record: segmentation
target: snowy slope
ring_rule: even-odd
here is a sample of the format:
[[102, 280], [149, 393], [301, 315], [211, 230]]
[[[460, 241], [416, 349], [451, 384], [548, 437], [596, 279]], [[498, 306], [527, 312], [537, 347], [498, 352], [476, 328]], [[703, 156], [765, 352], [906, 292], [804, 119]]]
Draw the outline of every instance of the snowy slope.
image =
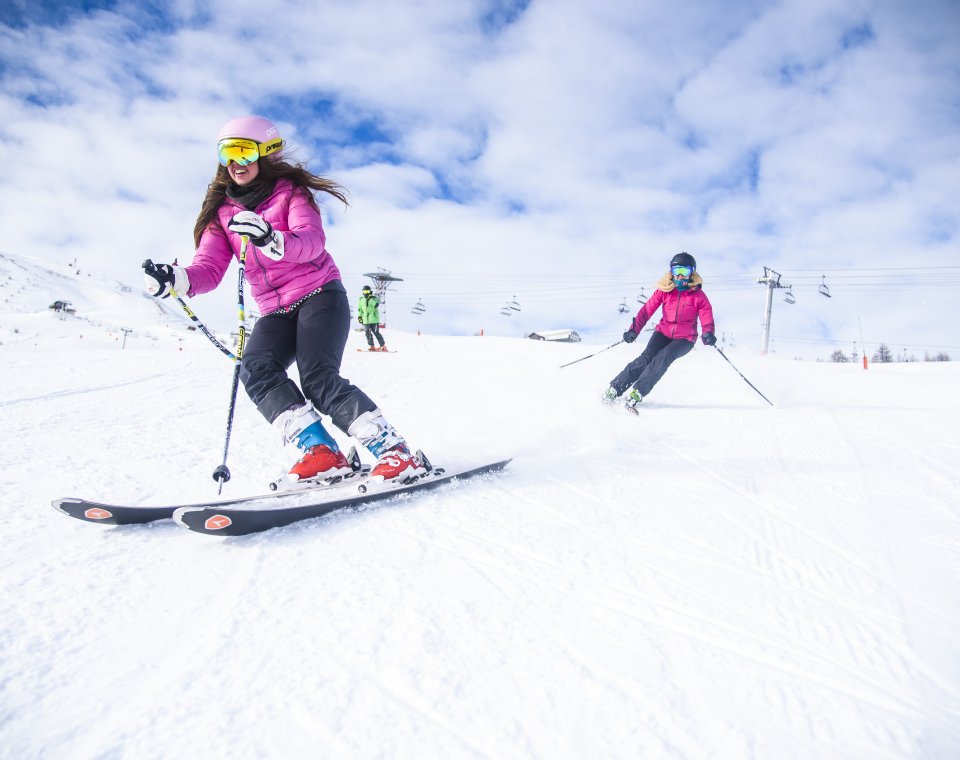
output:
[[[75, 269], [70, 265], [61, 265], [0, 252], [0, 345], [43, 344], [55, 339], [71, 341], [82, 336], [89, 342], [111, 343], [139, 337], [155, 340], [158, 334], [184, 334], [187, 324], [179, 307], [167, 300], [156, 300], [141, 290], [91, 272]], [[68, 305], [67, 309], [52, 309], [57, 302]]]
[[[0, 484], [7, 513], [0, 526], [0, 757], [160, 757], [819, 758], [947, 758], [960, 756], [960, 520], [957, 477], [960, 369], [955, 363], [860, 366], [794, 362], [730, 351], [731, 361], [778, 406], [769, 408], [714, 351], [701, 346], [674, 366], [636, 417], [599, 407], [597, 394], [637, 349], [623, 345], [561, 371], [559, 365], [603, 347], [493, 338], [387, 334], [396, 354], [357, 353], [363, 337], [352, 334], [343, 372], [378, 401], [401, 431], [439, 463], [468, 464], [513, 455], [513, 464], [496, 478], [233, 540], [194, 535], [170, 523], [116, 529], [70, 520], [48, 506], [58, 495], [155, 504], [209, 498], [217, 489], [210, 475], [221, 459], [232, 365], [180, 319], [158, 322], [156, 304], [126, 292], [116, 314], [108, 289], [79, 288], [69, 296], [104, 323], [99, 327], [47, 311], [0, 311], [0, 330], [15, 321], [32, 339], [2, 339]], [[224, 495], [255, 494], [293, 458], [240, 392]], [[106, 326], [128, 322], [141, 333], [123, 344]]]

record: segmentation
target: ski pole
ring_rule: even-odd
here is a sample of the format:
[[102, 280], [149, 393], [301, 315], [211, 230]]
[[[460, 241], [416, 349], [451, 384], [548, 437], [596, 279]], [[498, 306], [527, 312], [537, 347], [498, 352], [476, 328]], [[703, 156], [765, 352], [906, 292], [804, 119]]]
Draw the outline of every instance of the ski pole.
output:
[[238, 311], [239, 315], [238, 342], [234, 369], [226, 430], [223, 458], [222, 464], [213, 471], [213, 479], [219, 483], [218, 494], [222, 492], [222, 485], [230, 479], [230, 472], [226, 464], [231, 434], [239, 382], [239, 375], [245, 344], [246, 331], [245, 326], [245, 318], [244, 295], [243, 291], [246, 249], [248, 245], [248, 238], [245, 234], [241, 239], [241, 246], [239, 256], [238, 291]]
[[594, 353], [576, 360], [560, 366], [560, 368], [563, 368], [579, 362], [593, 357], [618, 345], [624, 342], [622, 339], [609, 346]]
[[776, 406], [763, 394], [738, 370], [724, 353], [718, 346], [714, 345], [714, 347], [718, 352], [753, 390], [772, 406]]
[[[220, 343], [217, 339], [208, 329], [196, 316], [190, 308], [177, 292], [171, 288], [170, 292], [176, 299], [187, 315], [200, 331], [223, 353], [232, 360], [237, 361], [237, 357], [228, 349]], [[148, 259], [142, 265], [144, 269], [150, 272], [154, 272], [156, 268], [152, 260]]]

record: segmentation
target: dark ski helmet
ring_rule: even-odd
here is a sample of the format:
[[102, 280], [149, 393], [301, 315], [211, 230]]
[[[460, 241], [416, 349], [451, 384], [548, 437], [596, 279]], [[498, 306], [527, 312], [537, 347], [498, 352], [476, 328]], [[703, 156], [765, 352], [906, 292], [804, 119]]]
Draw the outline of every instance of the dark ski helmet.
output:
[[366, 285], [362, 288], [362, 294], [367, 295], [371, 294], [372, 290], [370, 286]]
[[682, 252], [675, 255], [670, 262], [670, 267], [677, 266], [689, 266], [695, 272], [697, 267], [695, 258], [687, 252]]

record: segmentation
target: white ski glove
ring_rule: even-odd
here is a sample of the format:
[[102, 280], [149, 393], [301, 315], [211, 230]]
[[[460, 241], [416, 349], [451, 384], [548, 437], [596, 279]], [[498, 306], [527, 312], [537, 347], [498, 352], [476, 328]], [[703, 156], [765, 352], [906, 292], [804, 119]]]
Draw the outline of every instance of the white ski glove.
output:
[[142, 264], [147, 292], [154, 297], [167, 298], [173, 291], [180, 295], [186, 295], [189, 290], [189, 278], [184, 268], [174, 265], [162, 264], [156, 265], [149, 259]]
[[282, 232], [274, 230], [270, 224], [255, 212], [249, 211], [242, 211], [234, 216], [228, 224], [228, 229], [236, 234], [248, 236], [252, 244], [273, 261], [280, 261], [284, 256], [284, 237]]

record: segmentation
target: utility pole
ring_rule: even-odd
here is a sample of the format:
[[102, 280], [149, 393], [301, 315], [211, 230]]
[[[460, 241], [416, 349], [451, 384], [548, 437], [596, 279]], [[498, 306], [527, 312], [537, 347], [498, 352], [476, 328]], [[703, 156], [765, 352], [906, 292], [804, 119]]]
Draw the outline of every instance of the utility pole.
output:
[[762, 324], [763, 332], [761, 355], [767, 355], [769, 346], [770, 328], [772, 310], [773, 294], [774, 290], [782, 288], [792, 288], [791, 287], [780, 283], [781, 274], [767, 267], [764, 267], [764, 275], [756, 281], [766, 286], [765, 310]]

